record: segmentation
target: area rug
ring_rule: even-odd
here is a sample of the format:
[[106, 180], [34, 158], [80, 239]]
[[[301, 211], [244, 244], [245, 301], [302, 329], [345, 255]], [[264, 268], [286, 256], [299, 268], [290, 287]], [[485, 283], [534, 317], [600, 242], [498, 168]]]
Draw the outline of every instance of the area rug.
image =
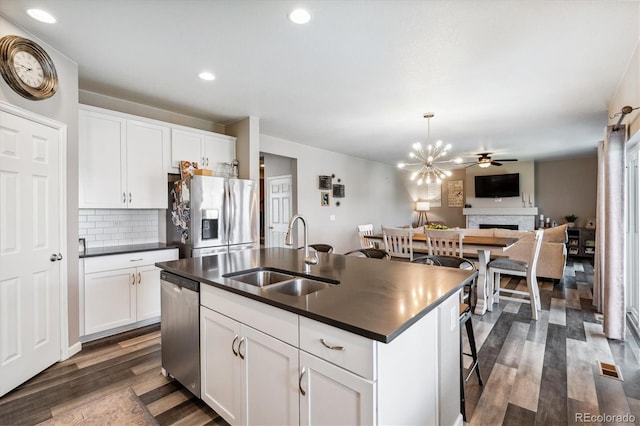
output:
[[92, 402], [84, 406], [76, 408], [60, 414], [40, 424], [49, 426], [88, 425], [158, 425], [157, 422], [137, 396], [130, 388], [128, 388]]

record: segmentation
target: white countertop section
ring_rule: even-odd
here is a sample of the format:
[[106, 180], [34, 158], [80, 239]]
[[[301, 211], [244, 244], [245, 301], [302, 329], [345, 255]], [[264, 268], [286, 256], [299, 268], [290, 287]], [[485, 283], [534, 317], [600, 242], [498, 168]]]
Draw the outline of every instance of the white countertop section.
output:
[[538, 215], [538, 207], [531, 207], [529, 208], [463, 208], [463, 215], [491, 215], [496, 216], [517, 215], [521, 216], [532, 215]]

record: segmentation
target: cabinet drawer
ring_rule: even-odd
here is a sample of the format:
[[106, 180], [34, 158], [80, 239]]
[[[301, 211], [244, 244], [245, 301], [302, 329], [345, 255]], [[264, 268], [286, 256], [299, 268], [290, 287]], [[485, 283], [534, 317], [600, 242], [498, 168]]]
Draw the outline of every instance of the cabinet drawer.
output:
[[300, 324], [300, 349], [312, 354], [370, 380], [376, 380], [375, 365], [377, 356], [376, 343], [369, 339], [301, 316], [299, 320]]
[[298, 348], [298, 315], [257, 301], [210, 285], [203, 284], [200, 288], [200, 301], [201, 305], [240, 322]]
[[123, 254], [99, 256], [84, 259], [84, 265], [85, 273], [91, 273], [118, 269], [148, 265], [152, 265], [157, 262], [173, 260], [178, 259], [178, 249], [169, 249], [165, 250], [159, 250], [139, 252]]

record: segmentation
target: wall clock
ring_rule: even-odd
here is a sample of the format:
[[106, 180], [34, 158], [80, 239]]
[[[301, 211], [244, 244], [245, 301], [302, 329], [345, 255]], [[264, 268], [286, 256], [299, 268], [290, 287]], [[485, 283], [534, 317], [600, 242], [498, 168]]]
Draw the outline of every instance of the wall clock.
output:
[[33, 41], [19, 36], [8, 35], [0, 38], [0, 72], [8, 85], [17, 93], [25, 98], [32, 100], [41, 100], [49, 98], [55, 94], [58, 86], [58, 78], [53, 61], [43, 48]]

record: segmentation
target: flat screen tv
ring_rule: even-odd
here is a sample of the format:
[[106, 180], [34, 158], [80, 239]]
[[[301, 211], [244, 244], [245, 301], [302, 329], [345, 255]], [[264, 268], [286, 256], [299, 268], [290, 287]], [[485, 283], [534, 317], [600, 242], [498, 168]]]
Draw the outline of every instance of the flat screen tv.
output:
[[490, 175], [481, 175], [475, 176], [475, 197], [480, 198], [513, 197], [517, 197], [520, 195], [519, 178], [519, 173], [510, 173], [512, 174]]

